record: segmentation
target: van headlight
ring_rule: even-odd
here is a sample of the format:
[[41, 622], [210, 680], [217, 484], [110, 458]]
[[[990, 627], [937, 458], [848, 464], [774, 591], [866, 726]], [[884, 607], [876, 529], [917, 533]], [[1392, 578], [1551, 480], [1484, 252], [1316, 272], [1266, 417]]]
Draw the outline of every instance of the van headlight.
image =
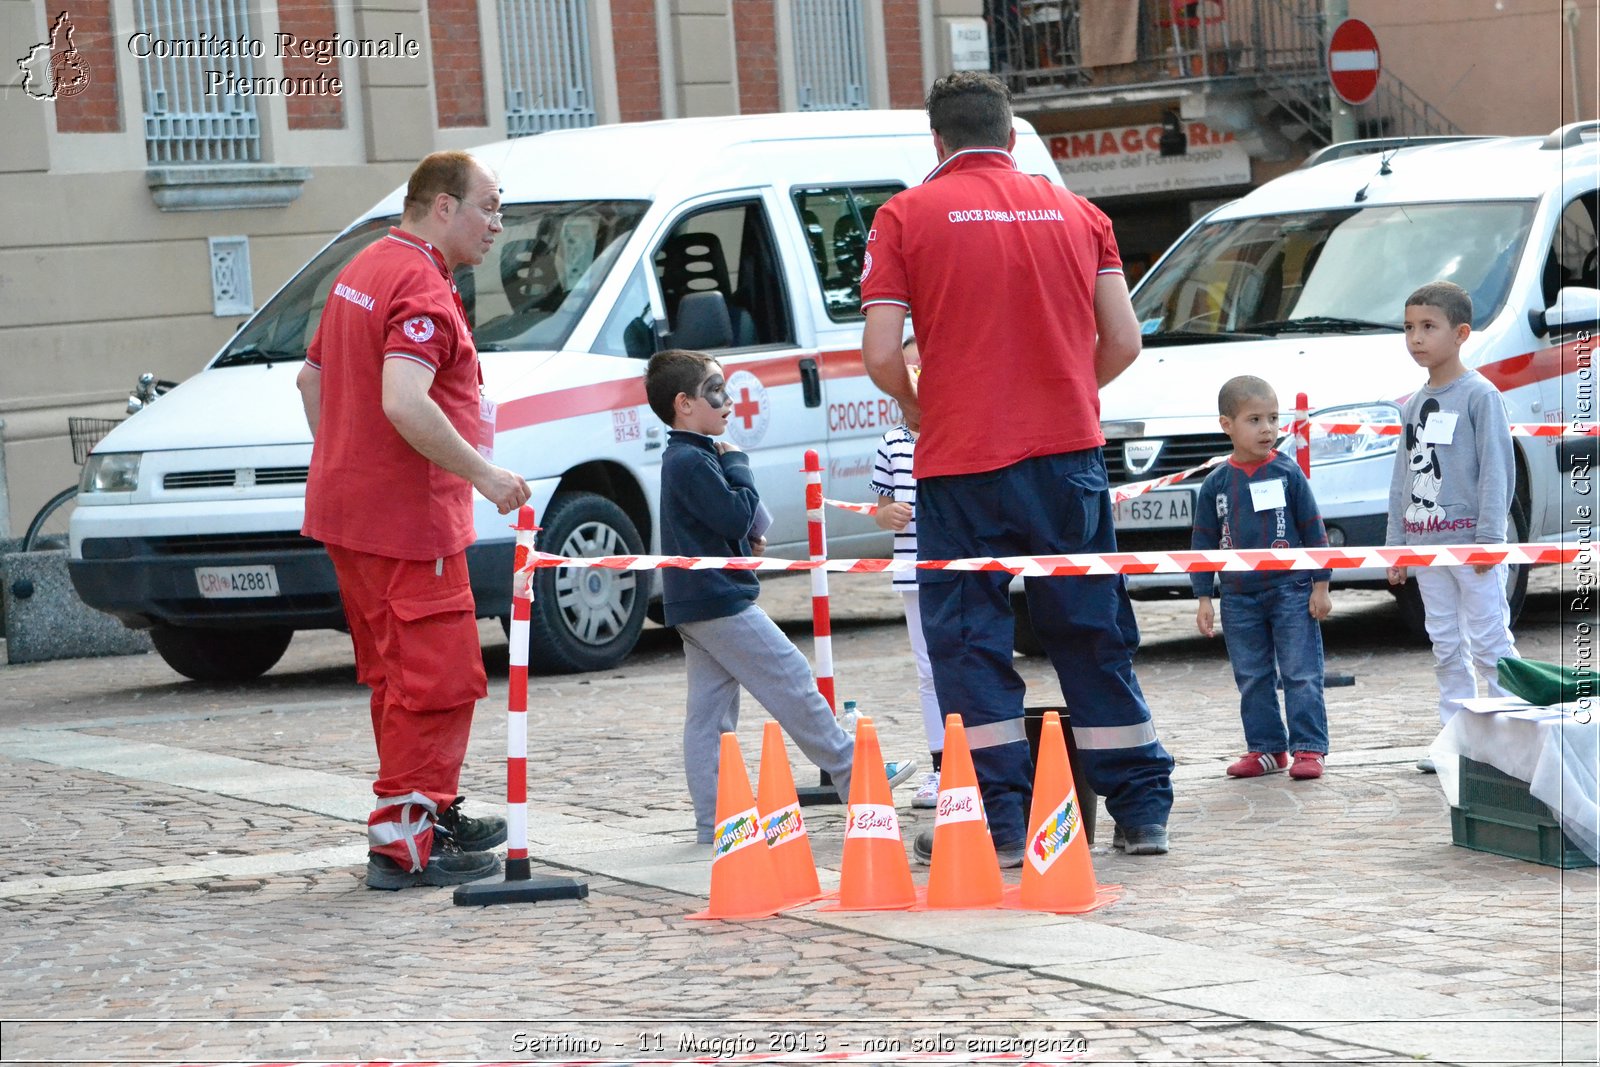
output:
[[[1377, 427], [1399, 425], [1400, 409], [1391, 403], [1377, 403], [1326, 408], [1311, 413], [1310, 453], [1312, 464], [1337, 462], [1393, 454], [1398, 444], [1398, 434], [1381, 432]], [[1330, 432], [1315, 423], [1320, 421], [1359, 425], [1355, 428]]]
[[81, 493], [112, 492], [131, 492], [137, 488], [138, 476], [141, 454], [132, 452], [93, 453], [87, 458], [79, 486]]

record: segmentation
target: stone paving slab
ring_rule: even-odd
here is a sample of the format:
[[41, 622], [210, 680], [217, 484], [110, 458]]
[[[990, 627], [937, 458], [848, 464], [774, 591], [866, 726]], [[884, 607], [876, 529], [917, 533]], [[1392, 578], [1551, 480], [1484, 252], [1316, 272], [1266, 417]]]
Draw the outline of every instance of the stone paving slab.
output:
[[[281, 667], [250, 687], [189, 686], [149, 657], [0, 669], [0, 770], [30, 799], [21, 837], [0, 863], [0, 1041], [5, 1059], [83, 1057], [115, 1062], [400, 1058], [525, 1059], [539, 1034], [570, 1039], [554, 1058], [630, 1062], [658, 1032], [670, 1057], [728, 1048], [771, 1032], [818, 1035], [859, 1059], [877, 1039], [882, 1063], [936, 1037], [1082, 1038], [1086, 1061], [1594, 1062], [1596, 871], [1558, 871], [1453, 847], [1438, 783], [1410, 767], [1434, 733], [1428, 652], [1398, 636], [1381, 594], [1340, 594], [1327, 633], [1330, 667], [1356, 673], [1357, 686], [1328, 692], [1336, 747], [1322, 782], [1227, 781], [1220, 769], [1237, 751], [1237, 701], [1220, 644], [1192, 636], [1192, 604], [1139, 605], [1146, 642], [1138, 667], [1164, 740], [1179, 758], [1172, 856], [1152, 860], [1094, 849], [1099, 881], [1124, 885], [1121, 902], [1083, 917], [1004, 912], [838, 914], [807, 908], [761, 923], [693, 923], [709, 886], [708, 850], [695, 844], [676, 754], [683, 696], [681, 653], [670, 635], [654, 629], [625, 670], [535, 681], [529, 720], [535, 862], [587, 876], [587, 901], [453, 909], [447, 889], [377, 895], [362, 888], [362, 835], [372, 758], [366, 704], [338, 635], [300, 635]], [[835, 584], [835, 651], [842, 689], [876, 718], [888, 756], [919, 753], [921, 728], [897, 598], [885, 587]], [[474, 726], [466, 783], [474, 810], [490, 810], [503, 785], [505, 644], [486, 622], [486, 660], [494, 683]], [[1525, 655], [1557, 659], [1570, 636], [1548, 592], [1518, 633]], [[842, 807], [806, 809], [822, 881], [837, 883]], [[762, 603], [803, 645], [810, 614], [804, 582], [772, 582]], [[1058, 698], [1047, 663], [1019, 659], [1034, 704]], [[738, 731], [753, 776], [763, 714], [750, 707]], [[906, 834], [931, 825], [930, 813], [901, 809]]]

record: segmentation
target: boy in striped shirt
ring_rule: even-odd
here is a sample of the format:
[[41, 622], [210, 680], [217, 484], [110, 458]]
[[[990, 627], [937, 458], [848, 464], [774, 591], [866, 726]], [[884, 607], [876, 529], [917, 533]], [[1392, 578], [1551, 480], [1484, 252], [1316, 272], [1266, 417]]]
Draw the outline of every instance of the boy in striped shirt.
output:
[[[918, 435], [902, 423], [884, 434], [878, 447], [871, 488], [878, 496], [878, 506], [873, 518], [880, 528], [894, 532], [894, 559], [916, 561], [917, 557], [915, 508], [916, 500], [916, 480], [913, 474], [914, 445]], [[932, 759], [932, 770], [920, 778], [912, 802], [914, 808], [934, 808], [937, 802], [944, 735], [944, 727], [922, 629], [916, 574], [913, 570], [894, 574], [893, 585], [902, 595], [909, 636], [918, 675], [921, 708]], [[916, 339], [910, 336], [903, 342], [903, 353], [913, 376], [921, 369]]]

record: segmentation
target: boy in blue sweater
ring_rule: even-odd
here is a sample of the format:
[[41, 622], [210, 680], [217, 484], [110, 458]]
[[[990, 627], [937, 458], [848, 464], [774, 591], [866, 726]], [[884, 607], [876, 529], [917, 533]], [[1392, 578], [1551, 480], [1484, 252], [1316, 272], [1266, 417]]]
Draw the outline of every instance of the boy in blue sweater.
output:
[[[808, 759], [829, 775], [841, 799], [847, 802], [855, 748], [818, 690], [805, 657], [756, 604], [760, 580], [750, 571], [667, 568], [662, 571], [665, 622], [677, 628], [684, 645], [688, 675], [687, 711], [683, 737], [685, 773], [695, 813], [698, 842], [713, 843], [721, 734], [736, 730], [741, 685], [771, 713]], [[692, 557], [746, 557], [764, 551], [765, 541], [753, 527], [761, 505], [748, 457], [732, 443], [713, 440], [724, 433], [731, 411], [721, 367], [705, 353], [669, 349], [650, 358], [645, 375], [646, 396], [653, 412], [671, 428], [661, 467], [661, 549], [668, 555]], [[884, 765], [892, 787], [913, 774], [917, 764], [912, 760]]]
[[[1198, 602], [1196, 626], [1205, 637], [1215, 637], [1212, 596], [1219, 577], [1225, 598], [1225, 642], [1240, 694], [1247, 752], [1226, 769], [1230, 777], [1251, 778], [1286, 769], [1297, 780], [1322, 776], [1327, 744], [1322, 640], [1318, 623], [1331, 612], [1328, 570], [1195, 573], [1191, 579]], [[1232, 455], [1205, 479], [1194, 504], [1193, 549], [1243, 549], [1325, 547], [1328, 539], [1310, 485], [1295, 462], [1274, 450], [1279, 434], [1279, 405], [1271, 385], [1256, 376], [1238, 376], [1225, 383], [1218, 396], [1221, 427], [1233, 443]], [[1280, 717], [1275, 683], [1281, 676], [1289, 730]]]

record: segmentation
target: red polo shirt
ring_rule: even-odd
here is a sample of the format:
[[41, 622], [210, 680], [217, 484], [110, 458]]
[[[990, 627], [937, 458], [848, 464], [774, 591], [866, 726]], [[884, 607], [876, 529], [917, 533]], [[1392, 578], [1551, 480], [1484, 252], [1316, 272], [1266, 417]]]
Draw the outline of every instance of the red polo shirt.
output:
[[395, 559], [430, 560], [461, 551], [474, 540], [470, 482], [431, 463], [403, 439], [382, 410], [382, 371], [386, 358], [411, 359], [435, 372], [429, 394], [467, 441], [478, 439], [480, 380], [476, 351], [455, 285], [440, 253], [426, 241], [393, 227], [388, 235], [361, 251], [341, 273], [331, 290], [306, 361], [321, 370], [321, 407], [307, 489], [303, 534], [320, 541]]
[[980, 148], [953, 153], [918, 186], [894, 195], [873, 217], [862, 278], [863, 307], [896, 303], [912, 313], [922, 364], [917, 390], [924, 414], [913, 467], [917, 478], [993, 471], [1027, 458], [1102, 446], [1094, 355], [1097, 334], [1093, 302], [1097, 275], [1123, 270], [1109, 219], [1088, 201], [1040, 176], [1022, 174], [1004, 149]]

